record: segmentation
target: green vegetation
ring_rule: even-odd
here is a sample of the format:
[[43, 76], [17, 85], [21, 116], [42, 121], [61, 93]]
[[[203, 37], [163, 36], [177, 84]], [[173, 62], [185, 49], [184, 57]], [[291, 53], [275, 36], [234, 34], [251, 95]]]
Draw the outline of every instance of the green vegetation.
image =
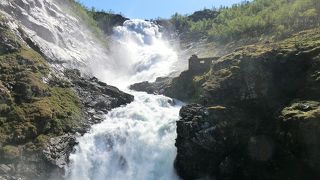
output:
[[[242, 84], [253, 83], [253, 85], [249, 84], [246, 88], [256, 86], [258, 91], [252, 91], [258, 94], [264, 94], [266, 83], [274, 83], [275, 79], [267, 80], [271, 72], [276, 71], [283, 76], [281, 73], [293, 73], [287, 76], [288, 80], [277, 85], [276, 87], [285, 89], [285, 92], [290, 92], [298, 86], [305, 84], [303, 92], [310, 98], [316, 97], [320, 95], [318, 90], [320, 86], [319, 60], [320, 46], [320, 28], [315, 28], [303, 31], [296, 33], [285, 39], [280, 41], [267, 43], [258, 43], [241, 47], [231, 53], [223, 56], [212, 63], [209, 71], [202, 74], [196, 74], [189, 70], [181, 73], [179, 77], [173, 79], [170, 87], [165, 90], [166, 95], [180, 99], [186, 102], [190, 102], [203, 103], [204, 98], [208, 104], [214, 104], [221, 100], [221, 103], [228, 101], [228, 97], [233, 93], [238, 92], [236, 89]], [[298, 68], [291, 70], [294, 72], [288, 72], [284, 69], [293, 66], [284, 63], [297, 63], [297, 59], [301, 59], [302, 64]], [[250, 79], [248, 81], [242, 82], [244, 74], [248, 74], [245, 77]], [[223, 96], [219, 100], [220, 96], [215, 96], [218, 90]], [[289, 93], [284, 93], [284, 96], [289, 96]], [[251, 80], [250, 78], [256, 78], [256, 81]], [[271, 94], [267, 99], [272, 99]], [[311, 67], [307, 71], [305, 67]], [[304, 73], [308, 73], [305, 78]], [[217, 98], [213, 100], [212, 96]], [[241, 95], [236, 96], [241, 97]]]
[[60, 7], [65, 7], [64, 10], [66, 12], [78, 18], [78, 20], [83, 22], [91, 31], [97, 38], [98, 39], [103, 41], [103, 43], [105, 39], [102, 31], [99, 27], [97, 22], [94, 18], [93, 20], [93, 15], [89, 9], [78, 1], [79, 0], [68, 0], [66, 1], [56, 1], [62, 6]]
[[80, 125], [82, 117], [82, 104], [70, 86], [59, 86], [61, 80], [50, 74], [50, 68], [47, 62], [39, 53], [28, 47], [22, 42], [18, 40], [8, 27], [4, 25], [0, 25], [0, 37], [5, 37], [6, 41], [0, 43], [0, 142], [3, 146], [2, 151], [0, 148], [1, 153], [17, 154], [16, 146], [34, 142], [42, 143], [49, 137], [60, 135], [71, 131]]
[[281, 118], [282, 116], [283, 121], [288, 121], [293, 120], [293, 121], [297, 120], [307, 121], [305, 120], [319, 119], [320, 113], [320, 107], [319, 102], [313, 101], [305, 101], [301, 102], [298, 102], [294, 103], [290, 106], [283, 109], [281, 113]]
[[107, 34], [111, 34], [113, 30], [113, 27], [121, 25], [128, 19], [126, 18], [119, 14], [114, 14], [113, 12], [99, 11], [95, 11], [95, 9], [91, 9], [90, 13], [95, 21], [98, 23], [98, 27], [102, 30]]
[[216, 41], [220, 43], [226, 43], [239, 40], [255, 42], [264, 39], [276, 39], [288, 37], [291, 34], [300, 31], [320, 26], [320, 2], [317, 0], [253, 0], [255, 1], [237, 4], [229, 8], [227, 7], [223, 7], [218, 10], [214, 9], [210, 10], [203, 10], [203, 18], [193, 18], [194, 15], [186, 16], [175, 14], [170, 20], [178, 32], [182, 33], [187, 38], [206, 38], [212, 41]]
[[7, 146], [4, 146], [2, 150], [4, 155], [7, 159], [14, 159], [19, 157], [20, 156], [20, 152], [19, 148], [14, 146], [9, 145], [5, 145]]
[[107, 12], [103, 10], [96, 11], [94, 8], [90, 9], [79, 2], [80, 1], [74, 0], [69, 0], [65, 1], [62, 1], [57, 3], [61, 3], [62, 7], [66, 7], [65, 11], [79, 18], [79, 20], [83, 21], [90, 29], [99, 40], [103, 40], [106, 39], [103, 34], [111, 34], [114, 26], [122, 25], [123, 21], [128, 20], [121, 15], [117, 14], [115, 14], [111, 11]]

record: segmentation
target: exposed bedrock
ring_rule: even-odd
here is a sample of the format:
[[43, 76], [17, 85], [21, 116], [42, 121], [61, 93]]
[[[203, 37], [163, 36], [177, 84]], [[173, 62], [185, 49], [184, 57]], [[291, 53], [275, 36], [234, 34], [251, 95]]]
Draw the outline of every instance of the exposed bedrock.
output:
[[8, 20], [0, 15], [0, 38], [2, 41], [0, 43], [0, 179], [23, 179], [21, 180], [38, 179], [42, 180], [51, 178], [58, 179], [63, 179], [64, 166], [68, 164], [70, 154], [77, 143], [76, 137], [86, 132], [92, 124], [98, 123], [104, 120], [105, 114], [113, 108], [132, 102], [134, 97], [121, 91], [115, 87], [106, 84], [93, 77], [89, 77], [80, 74], [80, 71], [72, 69], [59, 70], [51, 68], [46, 58], [39, 51], [40, 48], [35, 44], [31, 45], [25, 40], [30, 38], [23, 30], [15, 31], [10, 28]]
[[240, 48], [233, 52], [218, 59], [213, 60], [208, 71], [197, 72], [191, 68], [164, 85], [159, 80], [155, 83], [144, 83], [132, 85], [132, 89], [145, 90], [150, 93], [159, 93], [191, 103], [198, 103], [185, 106], [180, 111], [181, 118], [177, 123], [177, 137], [176, 141], [177, 153], [175, 164], [178, 174], [186, 180], [199, 178], [221, 180], [281, 180], [286, 179], [295, 180], [306, 179], [315, 180], [320, 178], [319, 168], [320, 146], [320, 110], [320, 69], [320, 40], [319, 29], [314, 29], [296, 34], [289, 38], [280, 42], [253, 45]]

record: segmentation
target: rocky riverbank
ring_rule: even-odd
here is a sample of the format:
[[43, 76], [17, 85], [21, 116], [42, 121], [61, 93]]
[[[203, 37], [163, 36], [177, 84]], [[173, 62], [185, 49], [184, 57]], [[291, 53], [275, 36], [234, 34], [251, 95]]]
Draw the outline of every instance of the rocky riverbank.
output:
[[196, 74], [190, 70], [183, 72], [178, 78], [173, 78], [169, 84], [159, 86], [160, 80], [156, 83], [147, 83], [137, 84], [132, 87], [139, 90], [147, 89], [149, 93], [160, 93], [191, 103], [198, 103], [188, 105], [182, 108], [180, 112], [181, 119], [177, 123], [177, 134], [176, 145], [178, 152], [175, 163], [178, 174], [186, 180], [202, 178], [227, 180], [267, 179], [278, 180], [289, 179], [294, 180], [307, 179], [314, 180], [319, 179], [320, 136], [320, 113], [319, 109], [320, 89], [319, 73], [320, 61], [320, 29], [313, 29], [296, 34], [285, 40], [278, 42], [269, 42], [242, 47], [212, 62], [210, 71]]
[[0, 35], [1, 39], [0, 46], [0, 179], [47, 179], [53, 176], [57, 179], [62, 178], [64, 166], [68, 163], [69, 154], [73, 151], [73, 146], [76, 145], [76, 137], [86, 132], [91, 125], [102, 121], [105, 113], [114, 108], [132, 102], [134, 97], [104, 83], [93, 77], [82, 76], [78, 70], [67, 69], [63, 70], [57, 70], [50, 67], [50, 59], [46, 59], [42, 54], [38, 52], [40, 48], [34, 44], [30, 47], [30, 42], [25, 41], [26, 39], [30, 40], [21, 28], [17, 31], [10, 28], [8, 20], [0, 15]]

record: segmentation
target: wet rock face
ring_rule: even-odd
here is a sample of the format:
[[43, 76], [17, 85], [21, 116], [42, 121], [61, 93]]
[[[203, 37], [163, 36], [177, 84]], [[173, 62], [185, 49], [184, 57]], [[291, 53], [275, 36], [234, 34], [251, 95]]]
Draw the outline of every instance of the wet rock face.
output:
[[76, 140], [76, 136], [71, 134], [67, 134], [62, 136], [51, 138], [43, 151], [43, 152], [45, 159], [52, 163], [54, 165], [60, 167], [58, 168], [63, 168], [68, 164], [69, 160], [69, 156], [72, 152], [73, 151], [73, 147], [77, 144]]
[[[77, 16], [76, 4], [72, 1], [48, 0], [45, 1], [41, 0], [18, 0], [10, 1], [4, 0], [0, 2], [0, 11], [5, 13], [6, 17], [15, 20], [11, 23], [22, 28], [35, 44], [38, 44], [43, 54], [47, 56], [50, 61], [57, 63], [64, 63], [66, 62], [71, 64], [84, 65], [91, 60], [100, 58], [106, 56], [105, 45], [98, 40], [89, 29], [83, 19], [92, 17], [87, 16], [84, 14]], [[68, 7], [69, 11], [65, 11]], [[88, 43], [82, 43], [84, 42], [90, 42]]]
[[[12, 53], [17, 51], [21, 48], [20, 44], [16, 41], [3, 35], [1, 35], [0, 38], [0, 55], [1, 55], [8, 52]], [[8, 30], [8, 26], [5, 21], [7, 20], [3, 19], [0, 15], [0, 21], [1, 19], [0, 26], [0, 34], [2, 34], [7, 28]]]
[[74, 69], [70, 69], [65, 71], [65, 75], [70, 81], [73, 87], [76, 91], [85, 109], [85, 112], [89, 120], [84, 122], [84, 129], [80, 130], [81, 133], [86, 131], [92, 124], [98, 123], [104, 120], [104, 115], [109, 111], [114, 108], [127, 104], [133, 101], [134, 97], [128, 94], [121, 91], [117, 88], [106, 84], [100, 81], [94, 77], [89, 78], [81, 76], [79, 71]]

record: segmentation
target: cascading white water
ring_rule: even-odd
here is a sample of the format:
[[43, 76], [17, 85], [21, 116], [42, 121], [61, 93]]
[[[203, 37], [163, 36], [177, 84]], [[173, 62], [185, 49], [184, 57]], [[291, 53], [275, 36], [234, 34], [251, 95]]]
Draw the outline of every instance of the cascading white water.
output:
[[86, 180], [127, 180], [172, 180], [177, 178], [174, 172], [173, 163], [176, 154], [174, 144], [176, 133], [175, 122], [178, 116], [179, 105], [173, 106], [169, 103], [170, 99], [163, 96], [148, 95], [144, 93], [134, 93], [135, 97], [135, 101], [127, 106], [115, 109], [109, 113], [103, 123], [93, 126], [92, 130], [79, 139], [79, 144], [75, 154], [72, 154], [70, 158], [72, 163], [71, 176], [71, 180], [77, 180], [81, 179]]
[[171, 180], [178, 179], [174, 172], [173, 163], [176, 152], [174, 144], [176, 133], [175, 122], [178, 118], [178, 114], [181, 104], [172, 105], [172, 100], [166, 97], [127, 90], [128, 85], [143, 81], [154, 81], [157, 77], [166, 76], [181, 68], [177, 67], [178, 55], [162, 36], [157, 25], [141, 20], [130, 20], [125, 22], [123, 26], [115, 28], [114, 35], [108, 43], [110, 48], [108, 52], [104, 43], [98, 39], [86, 24], [80, 17], [75, 17], [71, 7], [59, 0], [0, 0], [0, 12], [11, 20], [12, 29], [22, 28], [41, 49], [43, 53], [57, 64], [56, 68], [60, 68], [59, 64], [64, 63], [67, 67], [80, 68], [85, 72], [90, 72], [101, 80], [118, 87], [135, 96], [135, 101], [129, 105], [112, 110], [107, 116], [103, 123], [93, 126], [91, 131], [78, 139], [79, 143], [74, 154], [70, 158], [71, 162], [66, 179], [77, 180], [121, 180], [125, 179], [130, 180]]
[[[125, 22], [123, 26], [116, 27], [114, 30], [114, 34], [111, 39], [110, 46], [110, 53], [108, 59], [97, 59], [90, 67], [94, 75], [103, 80], [118, 87], [123, 88], [133, 83], [145, 81], [153, 81], [158, 77], [171, 75], [169, 74], [177, 70], [176, 63], [178, 60], [178, 56], [175, 50], [171, 47], [167, 41], [163, 40], [162, 34], [159, 31], [159, 27], [153, 23], [137, 19], [135, 20], [129, 20]], [[110, 65], [109, 61], [114, 62]]]
[[106, 62], [98, 62], [94, 63], [90, 66], [94, 75], [107, 82], [113, 84], [134, 95], [135, 99], [133, 103], [113, 110], [106, 115], [106, 120], [100, 124], [92, 126], [91, 131], [78, 139], [79, 144], [76, 148], [76, 152], [70, 156], [71, 164], [69, 168], [69, 172], [68, 179], [75, 180], [168, 180], [174, 180], [179, 178], [174, 173], [173, 162], [176, 154], [176, 150], [174, 144], [176, 136], [176, 127], [175, 123], [178, 118], [178, 114], [181, 104], [172, 105], [172, 99], [158, 95], [149, 95], [145, 93], [126, 90], [127, 86], [133, 83], [146, 80], [155, 80], [156, 77], [169, 75], [175, 69], [174, 65], [177, 60], [177, 54], [162, 39], [161, 34], [157, 26], [152, 23], [140, 20], [129, 20], [121, 27], [116, 27], [114, 37], [113, 35], [114, 45], [111, 50], [111, 58], [116, 61], [117, 66], [111, 66]]

